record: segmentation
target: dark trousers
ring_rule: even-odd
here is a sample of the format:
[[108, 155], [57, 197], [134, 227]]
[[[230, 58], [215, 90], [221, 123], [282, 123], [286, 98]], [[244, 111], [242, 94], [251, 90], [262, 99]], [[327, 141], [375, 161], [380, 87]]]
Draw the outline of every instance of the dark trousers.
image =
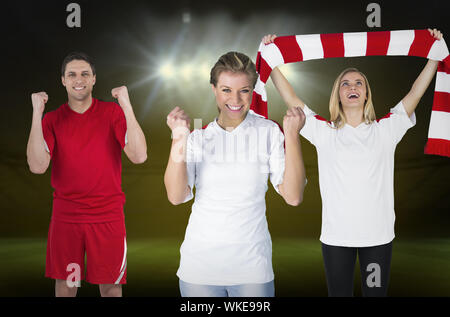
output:
[[322, 243], [322, 249], [329, 297], [346, 297], [353, 296], [353, 290], [354, 272], [356, 257], [359, 254], [362, 288], [362, 293], [364, 297], [380, 297], [387, 296], [392, 250], [392, 242], [384, 245], [369, 247], [343, 247], [326, 245]]

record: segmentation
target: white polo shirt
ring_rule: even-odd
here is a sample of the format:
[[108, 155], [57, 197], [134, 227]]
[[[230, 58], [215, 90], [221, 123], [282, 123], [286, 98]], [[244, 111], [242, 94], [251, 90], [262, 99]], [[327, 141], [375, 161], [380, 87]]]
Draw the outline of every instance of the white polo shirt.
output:
[[[267, 182], [269, 177], [276, 191], [283, 181], [285, 156], [284, 147], [284, 137], [277, 124], [258, 115], [250, 110], [242, 123], [230, 132], [221, 128], [216, 121], [212, 122], [204, 129], [194, 130], [189, 136], [187, 146], [187, 161], [188, 183], [191, 189], [196, 186], [195, 199], [183, 243], [180, 250], [181, 258], [177, 276], [184, 282], [206, 285], [230, 285], [271, 282], [274, 278], [272, 263], [272, 245], [265, 214], [265, 194], [268, 188]], [[190, 200], [193, 196], [192, 191], [185, 201]]]
[[408, 129], [415, 125], [415, 113], [409, 118], [401, 101], [384, 117], [370, 124], [362, 123], [355, 128], [347, 124], [342, 129], [336, 129], [306, 106], [304, 108], [307, 123], [299, 133], [316, 147], [318, 159], [319, 181], [322, 203], [322, 225], [320, 241], [329, 245], [351, 247], [366, 247], [380, 245], [391, 242], [395, 236], [394, 231], [395, 214], [394, 209], [394, 155], [396, 146]]

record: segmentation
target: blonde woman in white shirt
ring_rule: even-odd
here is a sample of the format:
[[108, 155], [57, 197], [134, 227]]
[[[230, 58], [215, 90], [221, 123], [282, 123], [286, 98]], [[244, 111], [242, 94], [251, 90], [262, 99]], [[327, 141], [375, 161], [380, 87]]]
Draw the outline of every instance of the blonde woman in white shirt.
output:
[[[322, 249], [329, 296], [353, 296], [353, 279], [356, 256], [359, 255], [363, 296], [387, 296], [395, 219], [393, 178], [394, 170], [394, 155], [396, 146], [408, 129], [415, 125], [415, 109], [437, 71], [437, 61], [429, 60], [425, 67], [416, 80], [408, 94], [383, 118], [376, 121], [370, 86], [366, 76], [355, 68], [346, 69], [335, 80], [330, 99], [330, 120], [328, 121], [317, 115], [296, 95], [292, 87], [277, 67], [273, 70], [270, 77], [289, 109], [302, 108], [306, 116], [306, 124], [299, 133], [316, 147], [318, 158], [319, 180], [322, 203], [322, 227], [320, 239], [322, 243]], [[263, 38], [265, 44], [272, 43], [277, 35], [268, 35]], [[442, 39], [442, 34], [436, 30], [428, 30], [437, 39]]]
[[301, 109], [289, 109], [283, 120], [284, 136], [277, 124], [249, 110], [257, 76], [254, 63], [246, 55], [236, 52], [230, 52], [221, 56], [211, 71], [210, 81], [219, 112], [218, 117], [204, 128], [189, 133], [190, 119], [186, 113], [177, 106], [167, 117], [167, 123], [172, 131], [173, 142], [164, 180], [169, 201], [176, 206], [193, 198], [193, 188], [196, 187], [195, 199], [183, 243], [180, 250], [180, 264], [177, 274], [180, 280], [180, 292], [183, 297], [212, 296], [219, 297], [255, 296], [259, 297], [274, 296], [274, 276], [272, 266], [272, 245], [265, 215], [265, 196], [269, 176], [275, 189], [289, 205], [295, 206], [301, 203], [305, 184], [305, 173], [298, 133], [304, 125], [305, 117]]

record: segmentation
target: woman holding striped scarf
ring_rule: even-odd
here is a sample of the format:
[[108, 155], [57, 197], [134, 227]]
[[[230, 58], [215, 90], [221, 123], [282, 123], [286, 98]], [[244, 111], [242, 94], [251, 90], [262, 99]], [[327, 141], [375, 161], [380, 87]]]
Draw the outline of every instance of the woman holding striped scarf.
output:
[[[376, 120], [373, 106], [371, 89], [366, 76], [355, 68], [346, 69], [336, 78], [332, 91], [329, 108], [331, 117], [329, 121], [315, 114], [295, 93], [292, 87], [277, 67], [273, 67], [270, 77], [289, 109], [300, 107], [306, 115], [306, 124], [299, 133], [316, 147], [318, 158], [319, 180], [323, 207], [321, 237], [323, 256], [329, 296], [353, 296], [353, 279], [356, 256], [359, 255], [363, 296], [387, 296], [395, 219], [394, 208], [394, 192], [393, 187], [394, 155], [396, 146], [408, 129], [415, 125], [415, 109], [437, 71], [438, 61], [429, 60], [405, 97], [383, 118]], [[263, 43], [267, 45], [274, 42], [276, 35], [268, 35], [263, 38]], [[440, 31], [429, 29], [430, 34], [437, 40], [443, 39]]]

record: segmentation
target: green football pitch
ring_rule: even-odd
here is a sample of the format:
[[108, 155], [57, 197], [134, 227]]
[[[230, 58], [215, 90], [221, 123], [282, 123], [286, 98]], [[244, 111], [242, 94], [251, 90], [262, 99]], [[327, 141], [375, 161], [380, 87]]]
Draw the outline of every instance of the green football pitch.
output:
[[[410, 240], [403, 241], [394, 239], [389, 296], [450, 296], [450, 239]], [[178, 267], [180, 240], [128, 240], [128, 283], [123, 290], [124, 296], [148, 297], [179, 296], [178, 280], [175, 274]], [[312, 296], [327, 296], [320, 241], [315, 240], [301, 239], [273, 239], [273, 265], [275, 273], [276, 296], [287, 297]], [[0, 286], [0, 296], [6, 297], [37, 296], [54, 296], [54, 282], [44, 277], [46, 245], [46, 239], [0, 239]], [[81, 297], [98, 296], [98, 287], [83, 282], [78, 293]], [[361, 296], [359, 267], [357, 262], [355, 272], [355, 296]]]

